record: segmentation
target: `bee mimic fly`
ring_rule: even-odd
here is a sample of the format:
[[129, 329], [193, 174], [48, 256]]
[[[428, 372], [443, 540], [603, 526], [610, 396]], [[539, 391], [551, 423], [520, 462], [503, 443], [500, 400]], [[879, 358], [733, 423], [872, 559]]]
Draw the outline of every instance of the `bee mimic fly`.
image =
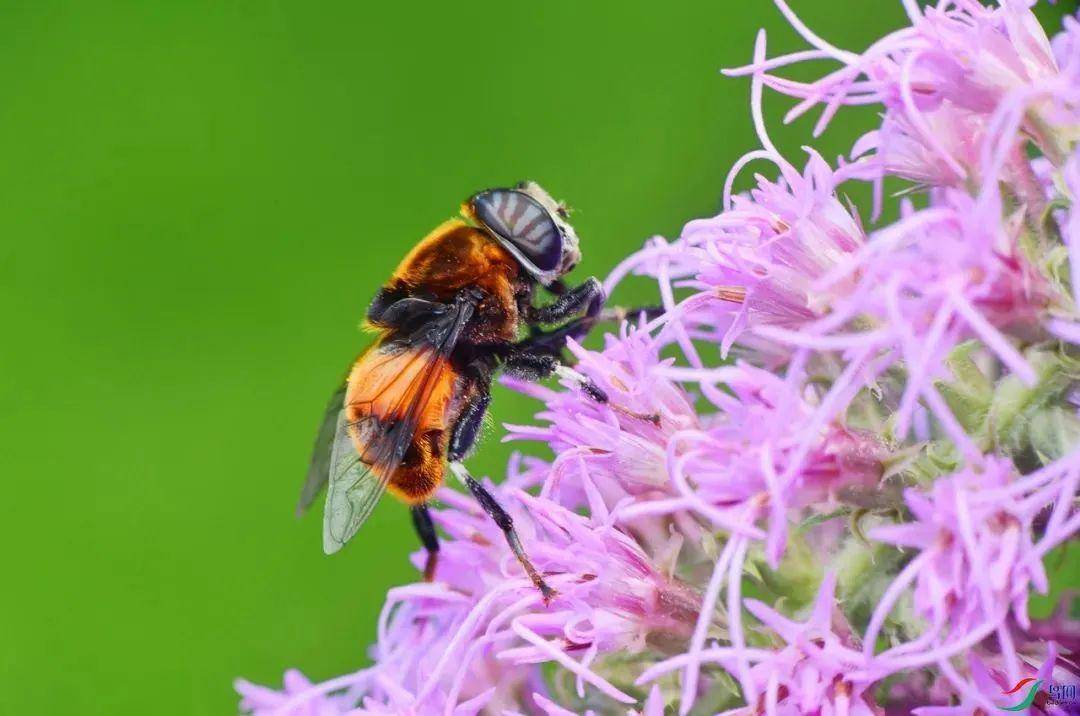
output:
[[[596, 277], [570, 289], [561, 280], [580, 260], [578, 236], [567, 222], [567, 211], [534, 182], [524, 182], [514, 187], [485, 190], [471, 197], [461, 208], [462, 218], [444, 222], [412, 249], [376, 296], [367, 312], [367, 324], [379, 334], [374, 344], [358, 358], [328, 407], [299, 503], [300, 512], [309, 506], [323, 486], [327, 486], [323, 534], [324, 551], [334, 553], [354, 536], [386, 490], [411, 505], [413, 521], [428, 554], [424, 579], [434, 579], [439, 542], [427, 506], [449, 465], [503, 532], [515, 555], [546, 601], [554, 594], [528, 558], [516, 534], [511, 517], [462, 464], [477, 440], [489, 403], [493, 375], [499, 370], [531, 381], [558, 373], [576, 379], [590, 398], [605, 403], [608, 397], [594, 383], [561, 364], [559, 358], [568, 337], [581, 338], [600, 317], [605, 295]], [[535, 302], [538, 285], [556, 297], [540, 307]]]

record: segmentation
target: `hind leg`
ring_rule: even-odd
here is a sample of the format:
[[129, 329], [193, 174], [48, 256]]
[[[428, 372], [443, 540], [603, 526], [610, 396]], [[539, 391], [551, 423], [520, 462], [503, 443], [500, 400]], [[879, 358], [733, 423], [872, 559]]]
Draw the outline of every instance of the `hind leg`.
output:
[[439, 543], [437, 533], [426, 504], [418, 504], [411, 508], [414, 527], [421, 541], [427, 552], [427, 558], [424, 570], [424, 581], [429, 582], [433, 581], [437, 565], [439, 549]]

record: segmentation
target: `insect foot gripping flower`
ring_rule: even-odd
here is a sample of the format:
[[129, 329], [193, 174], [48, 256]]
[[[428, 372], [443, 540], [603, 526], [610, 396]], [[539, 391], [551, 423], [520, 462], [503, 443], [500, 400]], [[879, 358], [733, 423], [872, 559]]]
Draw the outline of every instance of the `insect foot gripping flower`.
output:
[[[631, 272], [655, 278], [664, 311], [619, 327], [597, 351], [568, 343], [576, 368], [557, 386], [505, 382], [543, 403], [531, 425], [509, 425], [507, 439], [540, 444], [551, 456], [514, 456], [503, 485], [489, 488], [507, 508], [534, 564], [558, 595], [545, 604], [496, 527], [470, 498], [445, 488], [432, 517], [444, 538], [434, 579], [389, 590], [368, 668], [317, 684], [290, 670], [282, 692], [240, 681], [241, 708], [261, 716], [353, 714], [529, 716], [705, 714], [776, 715], [1077, 713], [1080, 633], [1068, 595], [1050, 616], [1029, 607], [1031, 594], [1058, 594], [1080, 525], [1080, 22], [1071, 19], [1049, 40], [1024, 0], [899, 1], [912, 22], [857, 54], [836, 47], [804, 25], [783, 0], [774, 2], [812, 49], [769, 59], [761, 32], [750, 64], [728, 74], [751, 76], [750, 111], [760, 145], [730, 167], [720, 215], [689, 222], [674, 242], [656, 238], [621, 263], [605, 282], [609, 291]], [[768, 136], [761, 107], [765, 87], [797, 98], [789, 119], [821, 105], [820, 130], [846, 105], [877, 105], [883, 121], [832, 166], [812, 149], [802, 171], [784, 159]], [[807, 59], [838, 61], [840, 68], [814, 82], [794, 82], [777, 73]], [[875, 203], [861, 208], [840, 200], [847, 182], [869, 183]], [[766, 165], [745, 194], [733, 190], [740, 174], [752, 161]], [[903, 198], [885, 196], [884, 180], [899, 184]]]

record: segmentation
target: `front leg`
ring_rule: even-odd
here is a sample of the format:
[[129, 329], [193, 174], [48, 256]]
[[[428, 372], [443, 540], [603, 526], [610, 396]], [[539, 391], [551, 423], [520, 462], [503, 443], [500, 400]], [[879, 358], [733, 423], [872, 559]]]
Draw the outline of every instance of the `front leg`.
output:
[[531, 336], [518, 345], [535, 352], [557, 356], [561, 355], [568, 339], [581, 341], [596, 324], [606, 322], [622, 322], [628, 318], [644, 316], [646, 320], [651, 320], [664, 312], [661, 307], [646, 307], [631, 309], [616, 307], [611, 308], [605, 307], [596, 315], [587, 315], [574, 319], [551, 331], [545, 331], [535, 326], [531, 327]]
[[515, 344], [515, 350], [519, 353], [529, 353], [557, 357], [561, 357], [569, 339], [580, 341], [585, 337], [598, 320], [592, 317], [583, 316], [573, 320], [553, 330], [545, 331], [535, 326], [531, 328], [529, 337]]
[[508, 353], [503, 359], [501, 364], [504, 372], [514, 377], [530, 382], [538, 382], [543, 381], [555, 373], [560, 364], [557, 354], [537, 350], [531, 346], [531, 339], [527, 339], [511, 346]]
[[596, 317], [604, 305], [605, 295], [600, 281], [593, 276], [581, 284], [564, 292], [553, 302], [545, 306], [526, 306], [524, 318], [528, 324], [556, 324], [583, 313], [585, 317]]

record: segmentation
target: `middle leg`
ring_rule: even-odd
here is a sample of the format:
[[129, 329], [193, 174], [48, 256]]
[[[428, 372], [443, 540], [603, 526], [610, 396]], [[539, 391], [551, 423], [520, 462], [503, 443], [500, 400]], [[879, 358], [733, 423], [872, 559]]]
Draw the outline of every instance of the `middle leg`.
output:
[[487, 489], [470, 475], [462, 463], [453, 461], [449, 466], [456, 476], [465, 484], [484, 510], [502, 531], [511, 550], [532, 582], [541, 593], [545, 604], [549, 603], [558, 593], [548, 585], [529, 559], [514, 528], [512, 518]]
[[608, 405], [614, 410], [635, 419], [648, 421], [656, 425], [660, 425], [660, 416], [656, 413], [644, 414], [633, 411], [610, 401], [608, 394], [590, 378], [562, 363], [557, 356], [559, 351], [565, 344], [566, 336], [562, 333], [566, 327], [552, 332], [536, 334], [514, 345], [503, 360], [503, 368], [509, 374], [527, 381], [536, 382], [543, 380], [554, 374], [575, 382], [588, 397], [599, 404]]
[[490, 399], [490, 371], [478, 370], [470, 389], [473, 394], [461, 410], [451, 432], [448, 456], [451, 471], [465, 484], [484, 510], [502, 531], [509, 546], [531, 580], [540, 591], [546, 604], [557, 593], [547, 585], [526, 554], [514, 527], [512, 518], [490, 493], [470, 475], [461, 461], [470, 453], [479, 434]]

